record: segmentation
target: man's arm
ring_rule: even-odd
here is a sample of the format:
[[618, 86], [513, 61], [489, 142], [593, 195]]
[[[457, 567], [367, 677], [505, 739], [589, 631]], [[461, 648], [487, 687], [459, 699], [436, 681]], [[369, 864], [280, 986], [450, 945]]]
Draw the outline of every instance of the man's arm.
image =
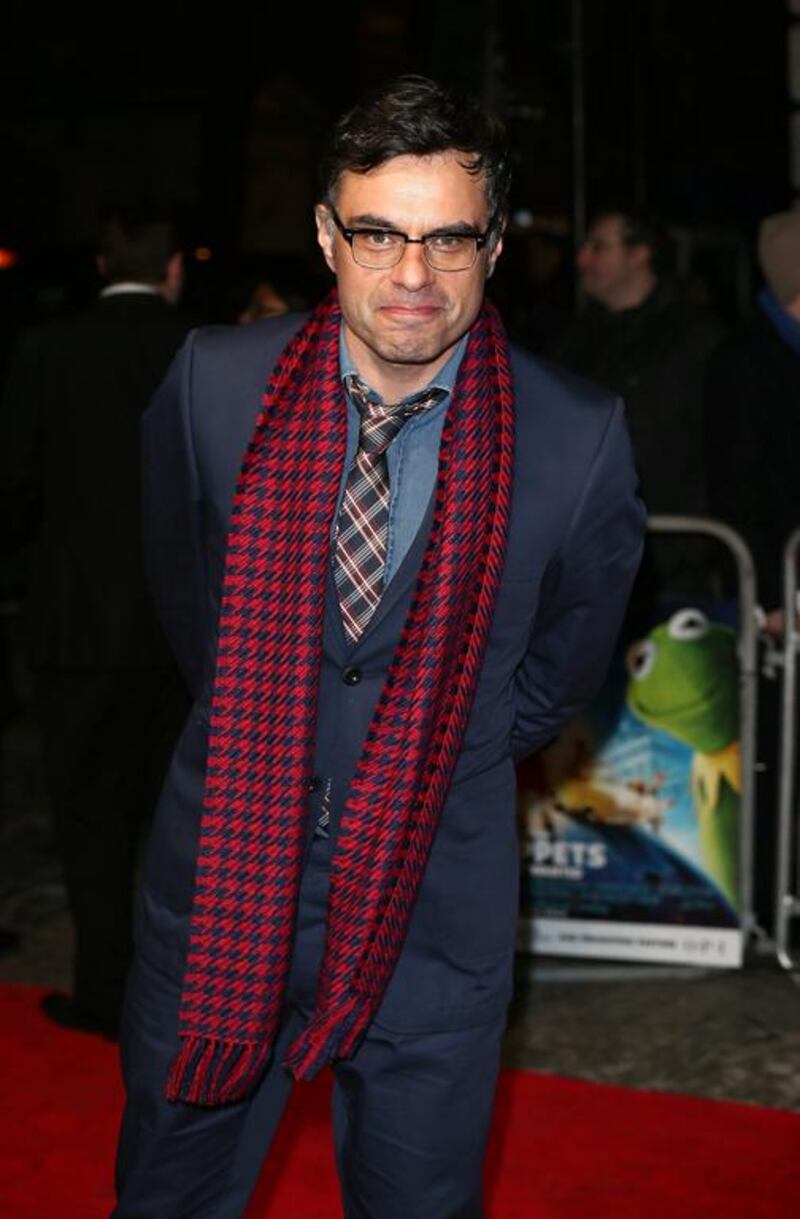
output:
[[516, 761], [546, 744], [591, 700], [603, 681], [621, 627], [631, 588], [641, 557], [646, 511], [636, 493], [637, 480], [620, 402], [611, 415], [560, 553], [548, 567], [541, 596], [541, 603], [526, 656], [517, 673], [515, 689], [515, 715], [511, 746]]
[[157, 612], [191, 694], [198, 696], [202, 684], [207, 608], [207, 570], [202, 530], [202, 492], [195, 455], [191, 411], [191, 386], [194, 340], [192, 332], [182, 346], [144, 416], [142, 424], [142, 465], [143, 533], [145, 560]]

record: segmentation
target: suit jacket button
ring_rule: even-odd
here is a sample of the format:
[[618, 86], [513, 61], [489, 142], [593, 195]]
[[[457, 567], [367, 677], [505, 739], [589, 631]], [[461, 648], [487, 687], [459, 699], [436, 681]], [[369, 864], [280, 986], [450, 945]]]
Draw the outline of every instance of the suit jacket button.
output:
[[310, 795], [318, 791], [321, 785], [321, 780], [319, 776], [315, 775], [307, 779], [307, 790]]
[[362, 678], [361, 670], [355, 667], [347, 668], [343, 673], [343, 680], [347, 685], [354, 686], [360, 682]]

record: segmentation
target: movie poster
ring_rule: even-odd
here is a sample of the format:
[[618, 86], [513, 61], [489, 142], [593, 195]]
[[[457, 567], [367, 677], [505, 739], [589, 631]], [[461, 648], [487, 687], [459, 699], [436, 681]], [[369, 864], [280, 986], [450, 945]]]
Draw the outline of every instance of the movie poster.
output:
[[739, 672], [735, 630], [689, 605], [670, 614], [620, 654], [598, 699], [553, 745], [519, 769], [519, 801], [523, 857], [521, 947], [536, 953], [734, 967], [742, 964], [743, 938], [739, 909], [741, 766], [739, 731]]

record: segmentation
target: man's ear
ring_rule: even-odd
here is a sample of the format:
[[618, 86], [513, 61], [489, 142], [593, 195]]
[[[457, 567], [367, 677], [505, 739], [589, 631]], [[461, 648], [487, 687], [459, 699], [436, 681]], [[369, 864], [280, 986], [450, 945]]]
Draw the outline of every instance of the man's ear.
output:
[[501, 233], [497, 240], [487, 259], [487, 278], [491, 277], [494, 271], [496, 263], [503, 251], [503, 237]]
[[178, 251], [171, 256], [166, 265], [166, 272], [161, 287], [162, 294], [169, 303], [177, 304], [180, 298], [183, 289], [185, 276], [184, 257], [182, 252]]
[[315, 208], [315, 218], [317, 230], [317, 240], [329, 269], [335, 274], [336, 268], [334, 250], [335, 234], [329, 212], [324, 204], [318, 204]]

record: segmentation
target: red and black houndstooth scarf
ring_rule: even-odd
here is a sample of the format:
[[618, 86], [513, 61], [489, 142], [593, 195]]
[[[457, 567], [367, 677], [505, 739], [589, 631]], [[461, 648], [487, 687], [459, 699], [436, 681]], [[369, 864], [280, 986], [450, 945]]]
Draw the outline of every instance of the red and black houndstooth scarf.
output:
[[[334, 292], [291, 340], [274, 370], [242, 469], [232, 511], [223, 591], [205, 794], [190, 939], [180, 1013], [181, 1046], [168, 1077], [167, 1097], [209, 1106], [241, 1099], [255, 1086], [268, 1063], [284, 1000], [307, 829], [307, 782], [312, 764], [330, 533], [347, 441], [338, 363], [340, 312]], [[351, 1055], [375, 1014], [397, 961], [459, 751], [482, 662], [504, 559], [511, 495], [514, 424], [512, 389], [505, 336], [495, 309], [486, 303], [472, 329], [442, 433], [433, 522], [409, 613], [381, 693], [341, 818], [331, 868], [326, 941], [314, 1013], [289, 1050], [286, 1065], [297, 1078], [309, 1078], [326, 1062]]]

